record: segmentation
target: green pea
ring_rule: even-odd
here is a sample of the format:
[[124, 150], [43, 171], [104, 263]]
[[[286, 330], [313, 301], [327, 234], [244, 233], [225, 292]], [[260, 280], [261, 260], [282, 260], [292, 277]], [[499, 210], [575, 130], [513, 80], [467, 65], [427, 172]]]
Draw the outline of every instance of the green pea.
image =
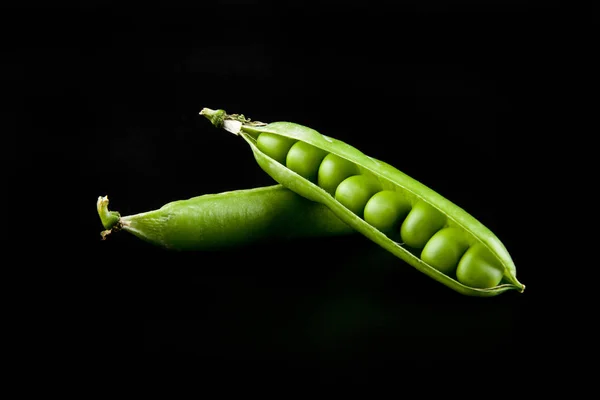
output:
[[458, 281], [467, 286], [478, 288], [490, 288], [498, 285], [502, 279], [504, 271], [498, 260], [481, 243], [477, 243], [469, 248], [462, 257], [458, 265], [456, 273]]
[[323, 160], [318, 171], [318, 178], [317, 182], [318, 186], [325, 190], [334, 196], [336, 189], [341, 182], [347, 178], [354, 175], [358, 175], [360, 172], [357, 166], [353, 163], [330, 152]]
[[296, 140], [270, 133], [265, 132], [260, 134], [257, 139], [256, 145], [261, 151], [285, 166], [285, 163], [288, 152]]
[[443, 227], [446, 221], [446, 217], [439, 211], [424, 201], [418, 201], [413, 207], [404, 221], [401, 226], [400, 234], [403, 242], [408, 246], [419, 249], [423, 248], [429, 239], [439, 230]]
[[286, 159], [286, 166], [291, 170], [295, 172], [311, 182], [316, 183], [318, 171], [321, 162], [327, 154], [327, 152], [305, 142], [298, 141], [298, 142], [291, 146]]
[[347, 178], [338, 185], [335, 194], [335, 199], [362, 219], [365, 206], [370, 198], [376, 193], [382, 190], [382, 186], [378, 180], [371, 176], [362, 174], [360, 175], [355, 175]]
[[454, 272], [458, 264], [461, 257], [468, 248], [468, 244], [464, 232], [457, 228], [448, 227], [440, 230], [434, 234], [424, 247], [421, 253], [421, 259], [438, 270], [448, 275]]
[[366, 222], [382, 232], [388, 235], [398, 231], [403, 220], [410, 210], [410, 203], [397, 192], [389, 190], [383, 190], [372, 196], [368, 201], [364, 209], [364, 218]]

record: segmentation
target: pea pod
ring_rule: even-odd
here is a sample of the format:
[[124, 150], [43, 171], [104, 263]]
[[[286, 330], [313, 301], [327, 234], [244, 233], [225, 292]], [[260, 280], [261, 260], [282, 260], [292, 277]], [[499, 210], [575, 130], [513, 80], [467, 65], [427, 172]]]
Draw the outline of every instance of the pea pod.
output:
[[166, 204], [159, 209], [128, 216], [122, 216], [117, 212], [108, 210], [108, 200], [107, 196], [97, 198], [97, 210], [105, 230], [101, 234], [103, 239], [112, 232], [123, 230], [157, 246], [174, 250], [218, 250], [260, 243], [306, 237], [321, 237], [351, 234], [355, 231], [339, 219], [324, 205], [309, 201], [280, 185], [202, 195], [185, 200], [174, 201]]
[[[313, 129], [291, 122], [264, 123], [250, 120], [241, 114], [228, 114], [223, 110], [212, 110], [205, 107], [200, 114], [205, 116], [216, 126], [240, 136], [249, 144], [260, 167], [279, 183], [308, 199], [325, 205], [345, 223], [396, 256], [437, 281], [464, 295], [489, 297], [511, 290], [524, 291], [525, 286], [517, 280], [515, 264], [502, 242], [484, 225], [464, 210], [428, 187], [386, 163], [366, 155], [350, 145], [336, 139], [321, 134]], [[295, 143], [301, 143], [306, 153], [313, 153], [299, 157], [306, 160], [317, 159], [323, 164], [333, 155], [340, 159], [340, 170], [349, 172], [341, 177], [332, 172], [332, 179], [322, 179], [318, 171], [316, 180], [314, 171], [320, 170], [319, 166], [311, 165], [297, 166], [298, 162], [290, 162], [290, 149], [296, 147]], [[366, 218], [371, 221], [382, 221], [375, 214], [380, 212], [401, 220], [372, 225], [363, 218], [368, 196], [376, 196], [384, 200], [388, 198], [401, 208], [395, 213], [373, 201], [375, 212], [369, 206]], [[377, 229], [377, 226], [400, 227], [400, 231], [393, 234]], [[436, 243], [427, 247], [427, 242], [444, 228], [454, 228], [435, 238]], [[262, 145], [256, 141], [264, 134], [268, 136], [270, 145]], [[376, 195], [382, 191], [395, 192], [397, 196]], [[456, 271], [462, 260], [461, 271], [457, 276]], [[271, 148], [278, 150], [276, 158]], [[378, 184], [373, 186], [372, 179], [377, 180]], [[425, 260], [436, 260], [432, 265]], [[424, 260], [421, 254], [427, 248]], [[342, 191], [343, 195], [338, 196], [338, 190]], [[477, 251], [468, 251], [475, 246]], [[405, 212], [407, 203], [410, 211]], [[445, 249], [451, 245], [453, 250]], [[463, 256], [469, 259], [463, 262]], [[326, 183], [319, 187], [321, 181]], [[449, 265], [448, 256], [452, 259]]]

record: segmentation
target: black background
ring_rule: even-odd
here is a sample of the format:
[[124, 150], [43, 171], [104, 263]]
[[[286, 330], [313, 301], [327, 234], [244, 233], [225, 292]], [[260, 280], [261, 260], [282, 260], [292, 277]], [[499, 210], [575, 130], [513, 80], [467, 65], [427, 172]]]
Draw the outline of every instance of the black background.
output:
[[[317, 380], [372, 370], [426, 369], [435, 372], [508, 365], [516, 382], [531, 379], [524, 371], [551, 367], [563, 350], [543, 340], [559, 329], [542, 286], [543, 267], [530, 243], [536, 221], [535, 198], [541, 186], [536, 150], [554, 123], [548, 122], [559, 86], [557, 61], [568, 56], [564, 32], [569, 22], [558, 2], [487, 1], [341, 2], [326, 0], [302, 3], [238, 1], [128, 5], [97, 0], [64, 7], [7, 8], [2, 17], [14, 27], [7, 34], [2, 79], [12, 107], [3, 110], [7, 131], [8, 185], [20, 193], [32, 193], [22, 203], [40, 212], [35, 235], [40, 251], [22, 250], [28, 260], [45, 269], [35, 280], [51, 279], [53, 288], [36, 307], [57, 317], [52, 327], [64, 349], [79, 348], [83, 358], [101, 351], [98, 361], [118, 370], [133, 353], [142, 366], [164, 367], [164, 356], [214, 371], [240, 370], [249, 376], [261, 369], [310, 372]], [[99, 195], [109, 195], [111, 208], [126, 215], [155, 209], [170, 201], [210, 193], [268, 185], [274, 183], [257, 165], [246, 142], [214, 127], [197, 113], [204, 107], [220, 108], [266, 122], [286, 120], [304, 124], [398, 167], [470, 212], [496, 233], [510, 251], [527, 291], [485, 299], [464, 297], [430, 279], [360, 237], [302, 241], [216, 253], [172, 253], [151, 246], [125, 233], [100, 241], [101, 225], [93, 205]], [[51, 349], [55, 339], [43, 342]]]

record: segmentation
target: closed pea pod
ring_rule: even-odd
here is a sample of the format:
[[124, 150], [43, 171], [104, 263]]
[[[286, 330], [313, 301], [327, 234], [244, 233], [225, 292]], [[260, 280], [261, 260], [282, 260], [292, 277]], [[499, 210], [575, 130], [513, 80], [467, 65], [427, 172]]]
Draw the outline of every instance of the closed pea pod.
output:
[[[268, 124], [251, 121], [238, 114], [227, 115], [223, 110], [202, 109], [202, 113], [215, 125], [240, 136], [249, 144], [260, 167], [278, 182], [309, 200], [324, 204], [347, 224], [388, 251], [437, 281], [462, 294], [474, 296], [494, 296], [509, 290], [523, 291], [525, 286], [516, 279], [516, 267], [504, 245], [491, 231], [464, 210], [431, 189], [388, 164], [365, 155], [357, 149], [341, 141], [321, 134], [310, 128], [289, 122], [276, 122]], [[398, 220], [388, 221], [391, 225], [403, 222], [405, 238], [398, 242], [356, 212], [347, 204], [362, 204], [362, 196], [357, 188], [349, 197], [344, 205], [337, 195], [341, 182], [333, 196], [330, 188], [319, 187], [318, 182], [307, 180], [287, 166], [261, 151], [256, 145], [257, 139], [264, 133], [273, 134], [306, 143], [327, 153], [323, 160], [332, 154], [355, 165], [359, 172], [358, 176], [371, 176], [378, 180], [382, 191], [396, 191], [410, 204], [411, 210], [403, 221], [404, 214], [398, 211]], [[492, 285], [493, 280], [485, 280], [484, 285], [470, 285], [468, 280], [457, 279], [452, 273], [444, 273], [457, 266], [437, 268], [421, 258], [422, 252], [417, 252], [412, 248], [426, 248], [429, 241], [443, 228], [454, 228], [463, 234], [469, 246], [479, 245], [486, 249], [501, 268], [501, 281]], [[406, 239], [414, 246], [402, 242]], [[376, 219], [371, 215], [370, 220]]]
[[174, 250], [217, 250], [295, 238], [321, 237], [353, 234], [353, 230], [338, 218], [324, 205], [307, 200], [280, 185], [274, 185], [252, 189], [246, 189], [199, 196], [184, 200], [173, 201], [155, 210], [122, 217], [118, 212], [108, 210], [108, 197], [98, 197], [97, 210], [105, 230], [101, 233], [103, 238], [114, 231], [124, 230], [156, 246]]

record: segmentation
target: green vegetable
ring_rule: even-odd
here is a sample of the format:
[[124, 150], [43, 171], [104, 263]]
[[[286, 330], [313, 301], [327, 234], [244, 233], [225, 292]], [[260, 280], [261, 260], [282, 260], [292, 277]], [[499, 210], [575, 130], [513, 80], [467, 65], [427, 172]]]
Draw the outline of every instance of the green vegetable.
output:
[[[325, 190], [333, 196], [339, 184], [347, 178], [354, 175], [358, 175], [360, 172], [356, 165], [330, 152], [323, 160], [320, 165], [318, 173], [318, 186]], [[261, 149], [265, 153], [269, 154], [268, 152]]]
[[400, 237], [395, 233], [399, 233], [400, 226], [400, 222], [403, 221], [411, 209], [410, 202], [406, 199], [398, 192], [390, 190], [382, 190], [373, 195], [368, 201], [364, 210], [364, 217], [365, 221], [386, 235]]
[[368, 175], [356, 175], [349, 177], [340, 183], [335, 192], [335, 199], [359, 217], [363, 217], [365, 207], [370, 198], [375, 194], [382, 190], [381, 186], [378, 180]]
[[297, 141], [277, 135], [266, 133], [259, 136], [257, 142], [257, 146], [262, 149], [265, 153], [271, 154], [272, 158], [282, 164], [286, 164], [286, 159], [289, 151], [292, 146]]
[[460, 260], [456, 273], [458, 280], [465, 285], [480, 288], [492, 287], [498, 284], [501, 280], [503, 276], [503, 269], [496, 258], [482, 244], [478, 243], [469, 248]]
[[[421, 259], [427, 263], [445, 274], [449, 275], [454, 273], [462, 256], [469, 247], [469, 245], [462, 231], [456, 228], [447, 227], [437, 231], [426, 244], [421, 253]], [[490, 287], [495, 286], [500, 280], [489, 286]]]
[[437, 231], [441, 229], [446, 224], [446, 216], [440, 211], [428, 203], [422, 200], [416, 202], [413, 206], [405, 220], [403, 221], [400, 232], [402, 239], [407, 246], [419, 249], [422, 249]]
[[123, 217], [117, 212], [108, 210], [108, 200], [106, 196], [98, 198], [97, 209], [103, 225], [106, 230], [101, 233], [103, 239], [113, 231], [123, 230], [157, 246], [177, 250], [217, 250], [256, 243], [306, 237], [322, 237], [351, 234], [355, 231], [340, 220], [324, 205], [307, 200], [280, 185], [197, 196], [186, 200], [173, 201], [156, 210]]
[[[290, 122], [276, 122], [268, 124], [249, 120], [241, 114], [228, 115], [224, 110], [212, 110], [205, 107], [200, 114], [206, 116], [215, 126], [239, 135], [249, 144], [260, 167], [279, 183], [307, 199], [324, 204], [345, 223], [385, 249], [435, 280], [462, 294], [474, 296], [494, 296], [509, 290], [524, 291], [525, 286], [517, 280], [514, 262], [502, 242], [485, 226], [464, 210], [436, 192], [390, 165], [366, 155], [355, 148], [339, 140], [323, 135], [313, 129]], [[295, 141], [295, 146], [317, 149], [318, 157], [306, 158], [304, 162], [313, 164], [300, 167], [296, 161], [294, 170], [319, 171], [323, 168], [323, 179], [317, 173], [317, 182], [295, 172], [288, 164], [289, 152], [285, 164], [273, 158], [283, 159], [280, 153], [272, 154], [268, 146], [257, 146], [264, 134], [281, 137], [281, 141], [290, 140]], [[390, 211], [385, 207], [369, 207], [368, 221], [363, 218], [366, 205], [382, 191], [397, 192], [402, 199], [409, 204], [410, 210], [407, 215], [405, 205], [399, 202], [397, 211]], [[338, 158], [343, 160], [334, 164], [343, 165], [338, 171], [334, 165], [323, 165], [324, 161]], [[398, 233], [384, 231], [392, 226], [400, 227], [400, 241], [394, 240]], [[429, 245], [433, 237], [444, 228], [453, 228], [452, 234], [443, 233]], [[469, 247], [457, 261], [456, 254], [461, 253], [462, 237]], [[377, 185], [372, 184], [370, 178], [377, 180]]]
[[290, 169], [311, 182], [317, 183], [317, 178], [318, 170], [321, 162], [327, 153], [323, 150], [319, 149], [304, 142], [299, 141], [292, 145], [287, 155], [285, 164]]

